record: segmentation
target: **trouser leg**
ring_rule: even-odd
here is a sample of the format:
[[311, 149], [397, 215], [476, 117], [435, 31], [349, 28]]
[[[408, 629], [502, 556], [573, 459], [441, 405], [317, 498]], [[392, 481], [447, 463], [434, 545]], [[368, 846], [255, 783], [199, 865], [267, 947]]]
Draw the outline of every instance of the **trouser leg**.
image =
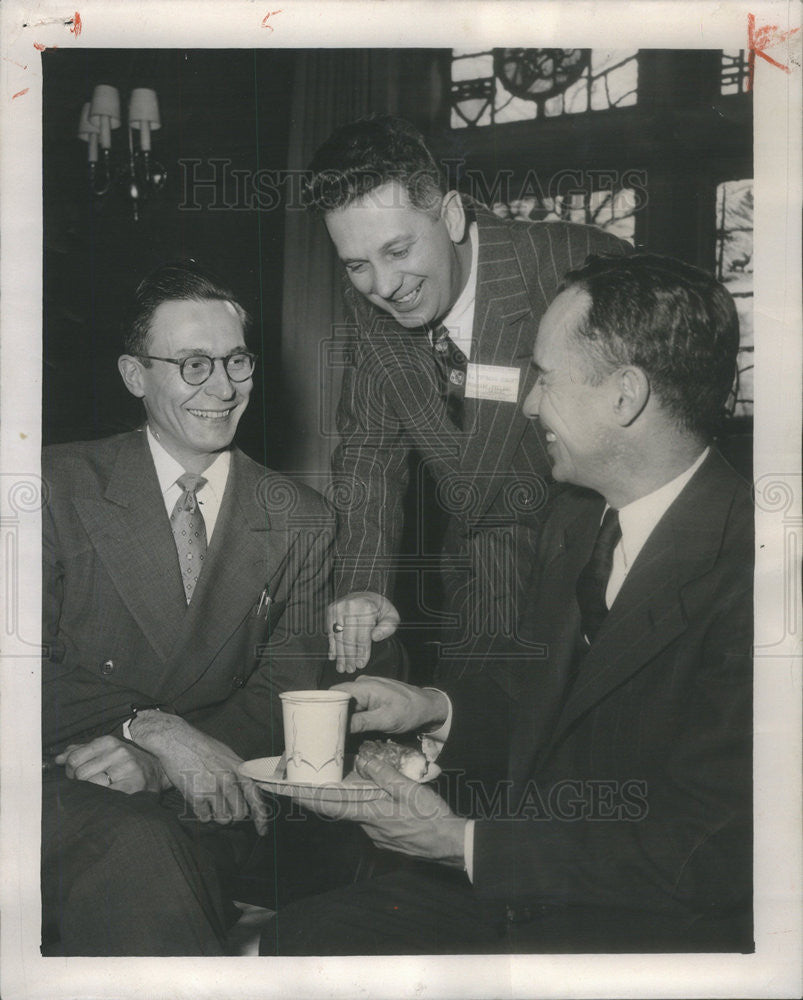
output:
[[128, 795], [86, 782], [68, 780], [59, 772], [43, 784], [42, 890], [44, 924], [57, 926], [63, 955], [221, 955], [228, 921], [227, 903], [221, 891], [216, 857], [205, 847], [205, 839], [216, 832], [211, 824], [182, 823], [177, 803], [162, 803], [158, 796], [145, 792]]
[[475, 899], [465, 874], [434, 865], [414, 864], [386, 875], [294, 903], [279, 912], [263, 934], [259, 953], [265, 955], [330, 955], [448, 954], [493, 952], [505, 946], [498, 925]]

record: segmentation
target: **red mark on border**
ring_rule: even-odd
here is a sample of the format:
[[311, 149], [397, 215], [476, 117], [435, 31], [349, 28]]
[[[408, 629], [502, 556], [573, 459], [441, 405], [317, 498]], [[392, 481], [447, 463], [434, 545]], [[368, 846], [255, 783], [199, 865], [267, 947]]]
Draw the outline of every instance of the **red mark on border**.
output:
[[268, 22], [270, 17], [282, 12], [281, 8], [280, 10], [272, 11], [265, 15], [261, 23], [261, 27], [268, 28], [272, 33], [275, 29]]
[[70, 28], [71, 33], [73, 33], [76, 37], [80, 36], [82, 29], [82, 23], [80, 15], [78, 11], [75, 11], [72, 21], [72, 25]]
[[28, 93], [28, 92], [30, 88], [24, 88], [24, 89], [14, 94], [11, 99], [13, 100]]
[[46, 47], [43, 43], [34, 42], [33, 45], [36, 50], [40, 51], [44, 51]]
[[779, 31], [778, 25], [767, 25], [755, 28], [755, 14], [748, 14], [748, 77], [746, 87], [747, 92], [752, 90], [755, 64], [755, 58], [757, 54], [771, 65], [782, 70], [788, 74], [792, 73], [789, 67], [767, 55], [765, 50], [785, 42], [801, 29], [797, 28], [786, 31]]

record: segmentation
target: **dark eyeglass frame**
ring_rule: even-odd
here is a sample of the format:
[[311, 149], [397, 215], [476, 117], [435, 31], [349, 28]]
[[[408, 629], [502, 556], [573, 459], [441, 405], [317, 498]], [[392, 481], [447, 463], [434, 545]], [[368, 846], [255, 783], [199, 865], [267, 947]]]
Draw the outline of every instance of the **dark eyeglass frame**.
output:
[[[232, 382], [241, 383], [248, 380], [253, 374], [258, 355], [245, 351], [236, 351], [226, 356], [210, 356], [203, 354], [193, 354], [181, 359], [161, 357], [149, 355], [136, 355], [139, 359], [157, 360], [177, 365], [182, 379], [189, 385], [196, 386], [204, 384], [213, 374], [215, 362], [219, 360], [223, 363], [223, 367], [227, 376]], [[199, 381], [195, 382], [188, 379], [185, 373], [185, 366], [190, 362], [196, 361], [202, 358], [210, 363], [209, 373]], [[241, 378], [233, 376], [229, 369], [229, 363], [232, 358], [241, 358], [246, 356], [250, 361], [251, 367], [248, 373]]]

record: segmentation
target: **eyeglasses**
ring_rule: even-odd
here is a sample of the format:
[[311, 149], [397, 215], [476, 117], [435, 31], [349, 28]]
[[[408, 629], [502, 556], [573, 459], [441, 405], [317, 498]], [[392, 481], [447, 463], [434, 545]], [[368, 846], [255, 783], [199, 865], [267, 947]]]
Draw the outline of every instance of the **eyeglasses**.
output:
[[203, 384], [213, 373], [215, 361], [220, 360], [229, 379], [234, 382], [242, 382], [250, 378], [254, 370], [257, 355], [247, 352], [237, 352], [228, 356], [222, 357], [212, 357], [200, 354], [192, 355], [182, 359], [168, 358], [146, 355], [137, 355], [140, 359], [157, 360], [178, 365], [181, 377], [188, 385], [197, 386]]

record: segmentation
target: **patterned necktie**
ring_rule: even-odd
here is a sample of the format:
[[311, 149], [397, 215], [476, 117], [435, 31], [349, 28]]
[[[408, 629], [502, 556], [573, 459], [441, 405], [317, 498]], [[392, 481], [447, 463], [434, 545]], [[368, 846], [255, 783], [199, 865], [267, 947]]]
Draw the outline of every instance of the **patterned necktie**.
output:
[[606, 512], [599, 530], [590, 559], [579, 576], [576, 587], [576, 595], [581, 614], [581, 628], [589, 643], [592, 643], [608, 612], [605, 595], [612, 567], [614, 550], [621, 537], [618, 511], [610, 507]]
[[171, 526], [176, 544], [182, 580], [188, 605], [200, 574], [207, 549], [207, 541], [205, 523], [197, 501], [197, 491], [203, 487], [207, 481], [203, 476], [185, 472], [177, 481], [183, 492], [178, 499], [170, 517]]
[[453, 342], [445, 326], [440, 326], [433, 333], [433, 346], [437, 365], [442, 381], [442, 393], [446, 403], [447, 414], [456, 427], [463, 429], [463, 406], [468, 358]]

